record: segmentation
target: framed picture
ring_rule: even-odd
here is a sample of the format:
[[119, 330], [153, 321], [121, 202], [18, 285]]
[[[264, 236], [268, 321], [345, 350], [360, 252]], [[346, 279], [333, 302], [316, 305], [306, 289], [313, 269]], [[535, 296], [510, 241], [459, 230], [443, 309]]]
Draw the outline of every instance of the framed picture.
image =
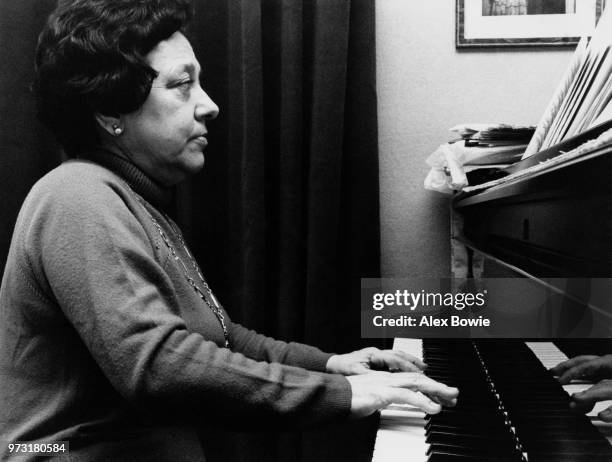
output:
[[562, 46], [575, 45], [583, 34], [591, 34], [605, 5], [605, 0], [456, 0], [456, 48], [527, 46]]

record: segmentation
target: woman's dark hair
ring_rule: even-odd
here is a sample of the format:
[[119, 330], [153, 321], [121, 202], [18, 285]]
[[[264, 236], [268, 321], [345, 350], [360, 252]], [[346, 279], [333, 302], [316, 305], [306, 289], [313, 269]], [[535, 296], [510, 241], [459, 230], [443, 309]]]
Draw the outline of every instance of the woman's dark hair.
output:
[[69, 156], [74, 157], [98, 142], [94, 114], [117, 115], [132, 112], [141, 106], [149, 95], [151, 84], [158, 74], [145, 62], [145, 57], [159, 42], [168, 38], [175, 32], [184, 30], [192, 15], [192, 8], [189, 0], [60, 0], [58, 6], [50, 16], [39, 38], [36, 56], [36, 75], [33, 88], [37, 102], [38, 116], [54, 133]]

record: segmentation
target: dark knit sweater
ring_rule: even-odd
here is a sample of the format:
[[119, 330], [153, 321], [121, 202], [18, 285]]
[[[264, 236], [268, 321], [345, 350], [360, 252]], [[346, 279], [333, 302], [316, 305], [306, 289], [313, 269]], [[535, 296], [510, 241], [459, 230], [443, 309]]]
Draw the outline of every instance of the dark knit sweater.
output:
[[131, 164], [109, 153], [98, 153], [85, 160], [68, 161], [41, 179], [28, 195], [18, 218], [0, 290], [0, 441], [22, 440], [46, 442], [69, 440], [72, 460], [203, 460], [196, 430], [199, 426], [238, 423], [243, 427], [259, 429], [268, 424], [306, 425], [345, 418], [349, 412], [351, 395], [349, 382], [342, 376], [323, 373], [329, 355], [306, 345], [275, 341], [227, 320], [231, 350], [223, 347], [224, 337], [219, 320], [194, 290], [161, 234], [165, 236], [196, 283], [201, 282], [178, 236], [178, 227], [161, 212], [169, 196]]

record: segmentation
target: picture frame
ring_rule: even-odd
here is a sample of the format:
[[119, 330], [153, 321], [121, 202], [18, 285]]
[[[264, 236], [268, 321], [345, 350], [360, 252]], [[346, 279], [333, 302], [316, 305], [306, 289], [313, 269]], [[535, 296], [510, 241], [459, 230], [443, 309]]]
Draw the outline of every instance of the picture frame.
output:
[[572, 46], [578, 43], [581, 36], [592, 32], [605, 5], [605, 0], [456, 0], [456, 48], [505, 47], [562, 46]]

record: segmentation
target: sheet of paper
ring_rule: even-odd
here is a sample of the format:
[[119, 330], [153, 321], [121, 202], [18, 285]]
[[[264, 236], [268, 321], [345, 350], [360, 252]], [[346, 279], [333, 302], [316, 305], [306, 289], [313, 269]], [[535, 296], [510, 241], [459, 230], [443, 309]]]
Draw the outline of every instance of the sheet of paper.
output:
[[612, 38], [610, 34], [612, 27], [612, 12], [605, 10], [593, 35], [587, 46], [584, 37], [577, 48], [569, 68], [548, 107], [524, 156], [526, 158], [538, 151], [546, 149], [568, 138], [579, 134], [603, 119], [602, 114], [607, 108], [612, 98]]
[[542, 144], [558, 112], [573, 84], [585, 58], [586, 48], [589, 41], [585, 35], [578, 44], [569, 66], [556, 89], [541, 119], [536, 128], [536, 130], [523, 155], [523, 160], [541, 150]]

